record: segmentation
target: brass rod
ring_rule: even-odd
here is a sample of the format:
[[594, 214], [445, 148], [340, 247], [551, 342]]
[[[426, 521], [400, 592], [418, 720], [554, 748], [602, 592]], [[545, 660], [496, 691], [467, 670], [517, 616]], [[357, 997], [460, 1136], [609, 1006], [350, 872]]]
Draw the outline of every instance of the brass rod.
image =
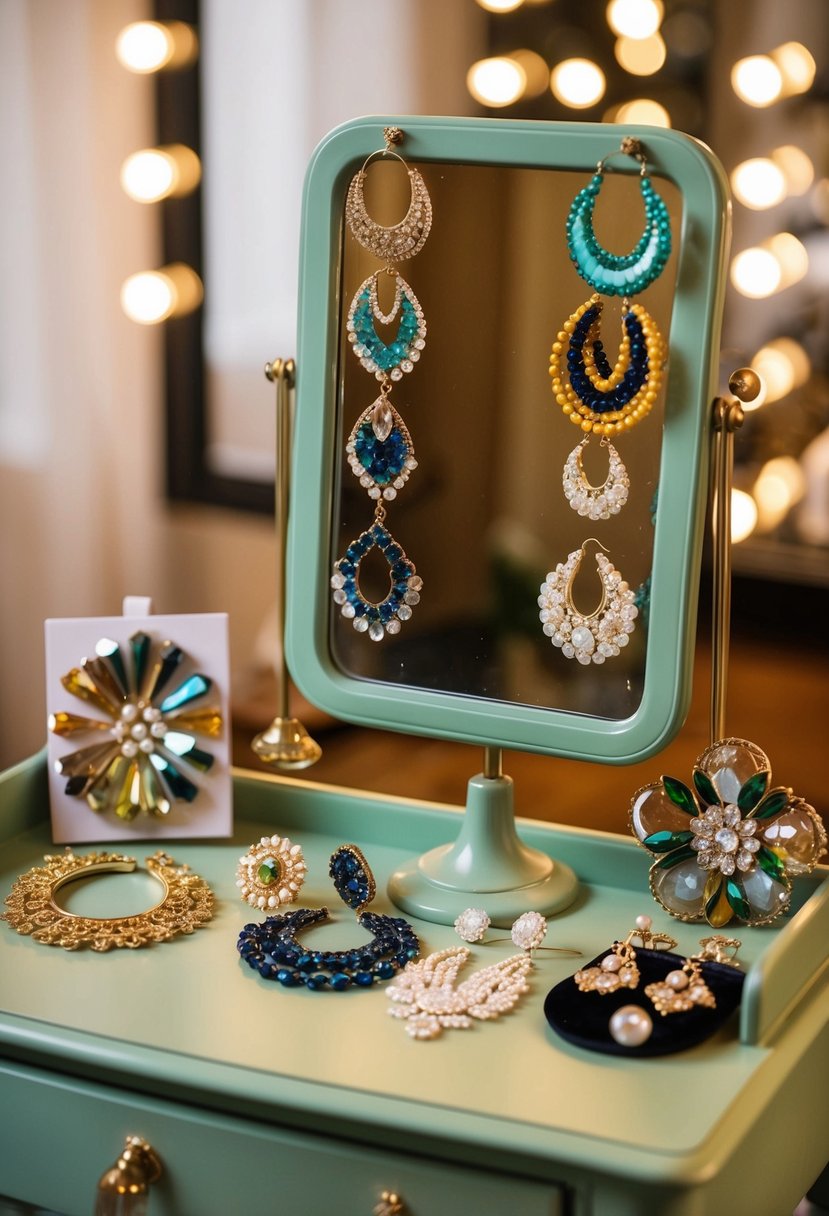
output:
[[[731, 495], [734, 461], [734, 435], [744, 421], [744, 411], [739, 400], [716, 398], [713, 407], [712, 528], [713, 554], [712, 626], [712, 680], [710, 718], [711, 744], [725, 737], [731, 612]], [[753, 400], [759, 391], [759, 379], [751, 368], [733, 373], [728, 386], [744, 401]]]
[[289, 679], [284, 649], [286, 614], [286, 560], [292, 436], [292, 396], [295, 383], [295, 365], [293, 360], [276, 359], [266, 366], [266, 376], [276, 384], [275, 491], [275, 518], [276, 598], [275, 631], [279, 653], [277, 657], [277, 717], [289, 718]]
[[501, 747], [496, 747], [486, 746], [484, 750], [484, 758], [483, 777], [490, 779], [497, 779], [503, 776], [503, 770], [502, 766], [503, 758], [503, 753]]

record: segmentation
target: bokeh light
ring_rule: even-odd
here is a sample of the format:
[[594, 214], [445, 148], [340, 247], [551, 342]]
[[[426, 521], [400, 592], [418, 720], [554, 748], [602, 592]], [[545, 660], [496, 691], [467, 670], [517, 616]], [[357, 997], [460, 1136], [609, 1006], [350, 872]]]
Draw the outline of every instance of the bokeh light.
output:
[[121, 287], [121, 306], [126, 315], [135, 322], [146, 325], [157, 324], [174, 315], [181, 316], [191, 312], [200, 306], [203, 300], [203, 285], [198, 275], [191, 267], [181, 263], [174, 263], [156, 271], [143, 271], [129, 277]]
[[807, 382], [811, 374], [811, 362], [807, 353], [797, 340], [788, 337], [780, 337], [764, 345], [752, 358], [751, 365], [764, 382], [764, 401], [773, 402], [781, 399], [794, 389], [800, 387]]
[[490, 12], [497, 13], [506, 13], [514, 11], [521, 6], [524, 0], [476, 0], [480, 7]]
[[758, 247], [751, 247], [736, 255], [731, 264], [730, 277], [735, 288], [743, 295], [751, 299], [767, 298], [779, 289], [782, 279], [782, 273], [780, 265], [773, 253], [766, 249]]
[[781, 168], [771, 158], [752, 158], [736, 166], [731, 175], [731, 183], [736, 199], [745, 206], [755, 210], [762, 210], [777, 205], [787, 196], [787, 185], [785, 176]]
[[658, 32], [642, 40], [623, 36], [617, 39], [614, 48], [615, 57], [622, 68], [630, 74], [640, 76], [646, 76], [654, 74], [662, 68], [666, 59], [666, 45]]
[[662, 0], [611, 0], [607, 7], [606, 16], [608, 24], [614, 33], [621, 37], [633, 39], [647, 39], [657, 32], [664, 14]]
[[790, 286], [799, 281], [808, 273], [809, 265], [809, 259], [807, 250], [800, 240], [792, 234], [787, 232], [781, 232], [764, 241], [762, 247], [772, 253], [779, 263], [781, 271], [781, 289]]
[[731, 489], [731, 537], [732, 543], [739, 543], [751, 535], [757, 525], [758, 513], [757, 505], [751, 495], [738, 489]]
[[494, 57], [478, 61], [471, 66], [467, 74], [467, 87], [469, 92], [480, 104], [493, 108], [500, 108], [514, 103], [523, 95], [526, 87], [526, 75], [519, 62], [507, 57]]
[[784, 91], [788, 94], [800, 94], [808, 91], [814, 80], [816, 72], [816, 63], [808, 49], [801, 43], [793, 41], [777, 47], [772, 53], [772, 57], [782, 75]]
[[731, 74], [732, 87], [737, 96], [749, 105], [762, 108], [771, 105], [781, 96], [783, 89], [783, 76], [777, 64], [767, 55], [753, 55], [740, 60], [733, 66]]
[[761, 470], [752, 489], [752, 494], [756, 503], [758, 512], [757, 529], [762, 532], [770, 532], [779, 525], [794, 505], [803, 498], [806, 488], [806, 480], [802, 467], [793, 456], [780, 456], [767, 461]]
[[167, 27], [159, 22], [149, 21], [139, 21], [129, 25], [120, 31], [116, 41], [116, 54], [119, 61], [128, 70], [138, 74], [152, 73], [167, 65], [172, 58], [174, 50], [173, 38]]
[[805, 194], [812, 184], [815, 174], [813, 163], [805, 151], [796, 145], [783, 145], [773, 150], [771, 156], [772, 160], [781, 170], [785, 179], [788, 193], [797, 196]]
[[644, 98], [636, 98], [621, 104], [616, 110], [612, 118], [606, 120], [618, 123], [632, 123], [667, 128], [672, 127], [669, 111], [660, 103], [652, 99]]
[[605, 76], [597, 64], [590, 60], [582, 58], [571, 58], [561, 62], [552, 70], [550, 85], [553, 94], [561, 103], [571, 108], [578, 109], [588, 108], [598, 103], [604, 95], [606, 86]]
[[538, 53], [529, 49], [521, 48], [510, 53], [509, 59], [519, 64], [524, 71], [526, 80], [525, 97], [538, 97], [545, 93], [549, 85], [550, 73], [546, 60]]

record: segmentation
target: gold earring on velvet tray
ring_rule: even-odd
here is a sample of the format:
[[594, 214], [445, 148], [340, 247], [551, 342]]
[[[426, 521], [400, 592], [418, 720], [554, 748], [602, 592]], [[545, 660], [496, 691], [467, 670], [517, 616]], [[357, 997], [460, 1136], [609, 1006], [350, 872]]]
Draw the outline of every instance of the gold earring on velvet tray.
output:
[[[344, 555], [335, 562], [331, 582], [334, 602], [357, 631], [376, 641], [398, 633], [419, 601], [423, 583], [413, 563], [385, 525], [387, 505], [396, 498], [417, 466], [411, 434], [391, 400], [393, 385], [413, 370], [425, 346], [426, 325], [422, 309], [410, 286], [394, 265], [421, 252], [432, 224], [432, 205], [420, 171], [410, 167], [394, 149], [404, 136], [399, 127], [384, 128], [385, 147], [371, 154], [350, 183], [345, 208], [346, 221], [355, 240], [386, 264], [363, 281], [353, 298], [347, 318], [348, 340], [362, 367], [380, 382], [380, 394], [363, 410], [352, 429], [346, 445], [348, 463], [375, 506], [373, 525], [349, 543]], [[403, 220], [387, 228], [369, 217], [363, 194], [369, 164], [376, 158], [394, 158], [404, 167], [409, 177], [410, 205]], [[372, 601], [360, 587], [360, 570], [363, 559], [375, 547], [384, 556], [389, 568], [389, 591], [381, 601]], [[385, 279], [392, 279], [394, 295], [387, 312], [380, 302], [380, 287]], [[392, 340], [387, 342], [378, 334], [377, 325], [390, 326], [398, 324]]]

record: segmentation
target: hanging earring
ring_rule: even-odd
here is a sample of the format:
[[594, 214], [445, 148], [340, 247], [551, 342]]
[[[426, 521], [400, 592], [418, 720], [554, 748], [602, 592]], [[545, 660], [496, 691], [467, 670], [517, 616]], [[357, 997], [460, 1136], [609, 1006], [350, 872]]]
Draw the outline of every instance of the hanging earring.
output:
[[690, 956], [683, 964], [682, 968], [670, 971], [662, 981], [651, 983], [644, 988], [645, 993], [662, 1016], [682, 1012], [686, 1012], [698, 1006], [714, 1009], [716, 1005], [716, 999], [703, 978], [700, 960], [695, 956]]
[[581, 992], [598, 992], [601, 996], [616, 992], [621, 986], [633, 990], [639, 985], [640, 973], [636, 961], [636, 952], [632, 943], [635, 939], [642, 949], [669, 950], [678, 944], [669, 934], [651, 932], [652, 920], [650, 916], [643, 914], [636, 917], [635, 926], [624, 940], [614, 942], [610, 953], [603, 958], [599, 964], [577, 971], [572, 978]]
[[559, 563], [541, 585], [538, 601], [543, 632], [567, 659], [576, 658], [583, 666], [592, 663], [601, 664], [608, 658], [617, 656], [635, 629], [635, 619], [638, 615], [633, 592], [603, 552], [595, 555], [601, 586], [601, 599], [597, 608], [590, 614], [581, 613], [575, 606], [572, 594], [573, 584], [585, 554], [584, 546], [592, 540], [603, 548], [595, 538], [588, 538], [580, 548], [570, 553], [565, 563]]
[[[641, 305], [631, 304], [629, 298], [648, 287], [662, 272], [672, 249], [670, 219], [665, 203], [652, 186], [642, 145], [637, 139], [624, 137], [618, 150], [640, 162], [640, 188], [645, 208], [645, 229], [636, 247], [626, 255], [613, 255], [598, 243], [593, 227], [593, 212], [603, 181], [607, 156], [600, 161], [591, 182], [576, 194], [566, 224], [568, 251], [578, 274], [597, 292], [623, 298], [621, 341], [615, 363], [610, 365], [600, 335], [602, 300], [595, 294], [569, 317], [553, 343], [550, 361], [552, 390], [565, 415], [589, 437], [591, 430], [605, 439], [629, 430], [649, 413], [658, 395], [665, 358], [665, 345], [652, 318]], [[626, 501], [629, 485], [626, 470], [613, 445], [607, 442], [610, 467], [605, 484], [593, 488], [584, 476], [581, 461], [586, 439], [569, 455], [563, 474], [564, 491], [572, 508], [592, 519], [604, 519], [618, 513]]]
[[594, 208], [603, 183], [605, 164], [616, 152], [610, 153], [599, 162], [591, 182], [577, 194], [571, 206], [566, 225], [568, 249], [578, 272], [594, 289], [606, 295], [631, 295], [642, 291], [660, 275], [669, 257], [672, 245], [670, 219], [666, 205], [651, 183], [642, 144], [637, 138], [623, 137], [618, 151], [640, 162], [640, 189], [645, 209], [645, 228], [636, 247], [626, 255], [615, 255], [604, 249], [595, 236], [593, 225]]
[[580, 516], [587, 517], [594, 521], [607, 518], [618, 513], [627, 502], [630, 483], [626, 470], [615, 448], [603, 435], [599, 445], [607, 448], [609, 460], [608, 474], [601, 486], [594, 486], [587, 480], [582, 461], [582, 452], [589, 440], [586, 436], [570, 454], [565, 464], [562, 478], [564, 493], [570, 505]]
[[[351, 182], [346, 199], [345, 218], [353, 236], [365, 248], [387, 264], [363, 281], [350, 306], [346, 324], [349, 343], [364, 369], [380, 381], [380, 395], [359, 415], [346, 444], [348, 464], [375, 505], [374, 524], [349, 544], [343, 557], [335, 562], [331, 582], [334, 601], [358, 633], [366, 632], [374, 642], [397, 633], [419, 602], [423, 583], [414, 565], [386, 527], [386, 503], [394, 500], [417, 466], [412, 438], [402, 418], [389, 399], [394, 383], [413, 370], [425, 346], [426, 326], [422, 308], [409, 285], [391, 263], [416, 256], [426, 242], [432, 224], [432, 209], [428, 191], [418, 170], [410, 167], [392, 148], [404, 138], [399, 127], [384, 128], [385, 147], [371, 154]], [[362, 195], [368, 167], [375, 157], [393, 157], [405, 167], [410, 181], [410, 205], [400, 223], [386, 228], [370, 218]], [[389, 591], [381, 601], [368, 599], [359, 586], [362, 561], [374, 547], [383, 555], [389, 567]], [[394, 278], [394, 297], [390, 309], [384, 313], [379, 300], [380, 275]], [[391, 325], [397, 322], [396, 336], [388, 343], [378, 335], [376, 324]]]

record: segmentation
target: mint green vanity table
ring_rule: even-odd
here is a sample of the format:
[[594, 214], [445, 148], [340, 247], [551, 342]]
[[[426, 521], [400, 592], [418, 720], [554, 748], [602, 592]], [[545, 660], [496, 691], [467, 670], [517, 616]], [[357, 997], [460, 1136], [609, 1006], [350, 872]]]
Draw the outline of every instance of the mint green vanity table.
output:
[[[134, 952], [66, 954], [0, 928], [0, 1193], [71, 1216], [90, 1216], [97, 1182], [131, 1133], [149, 1140], [162, 1162], [163, 1178], [151, 1189], [150, 1216], [222, 1216], [247, 1211], [369, 1216], [385, 1190], [401, 1195], [411, 1216], [505, 1216], [639, 1216], [648, 1212], [687, 1216], [785, 1216], [819, 1174], [829, 1151], [829, 1008], [825, 970], [815, 969], [829, 933], [829, 884], [825, 873], [801, 880], [795, 914], [775, 929], [744, 930], [742, 955], [749, 971], [740, 1015], [713, 1040], [681, 1055], [637, 1062], [596, 1055], [568, 1046], [548, 1029], [541, 1008], [544, 994], [575, 965], [541, 953], [529, 994], [512, 1015], [421, 1044], [387, 1014], [383, 989], [343, 994], [284, 991], [252, 974], [235, 953], [235, 936], [247, 917], [234, 886], [235, 861], [251, 840], [276, 828], [302, 840], [311, 874], [304, 890], [309, 905], [328, 904], [337, 918], [318, 938], [336, 946], [355, 944], [354, 921], [333, 907], [326, 877], [328, 854], [344, 840], [359, 839], [380, 881], [413, 852], [428, 849], [456, 831], [457, 812], [288, 780], [240, 776], [236, 785], [237, 834], [233, 844], [183, 844], [171, 851], [209, 881], [217, 896], [216, 917], [192, 937]], [[628, 839], [526, 822], [521, 835], [574, 867], [583, 883], [577, 903], [551, 923], [548, 941], [594, 955], [609, 943], [609, 926], [627, 926], [645, 908], [647, 856]], [[43, 766], [38, 759], [6, 775], [1, 784], [2, 890], [50, 849]], [[654, 911], [654, 921], [690, 951], [703, 931]], [[452, 944], [451, 928], [415, 921], [427, 950]], [[510, 954], [508, 943], [487, 948], [487, 961]]]
[[[235, 779], [233, 842], [175, 842], [169, 851], [208, 881], [216, 896], [215, 918], [192, 936], [144, 949], [99, 955], [44, 947], [0, 924], [0, 1195], [70, 1216], [89, 1216], [98, 1180], [131, 1134], [150, 1142], [163, 1169], [149, 1197], [149, 1216], [229, 1216], [238, 1213], [359, 1216], [788, 1216], [829, 1159], [829, 875], [821, 870], [796, 882], [791, 914], [769, 928], [737, 930], [746, 977], [740, 1013], [700, 1047], [653, 1060], [593, 1054], [557, 1039], [543, 1018], [543, 996], [578, 965], [557, 955], [537, 954], [529, 993], [509, 1016], [419, 1043], [391, 1016], [382, 986], [340, 993], [282, 989], [248, 970], [234, 946], [249, 916], [237, 895], [235, 863], [252, 840], [278, 831], [301, 843], [309, 868], [301, 903], [330, 906], [334, 920], [306, 940], [333, 949], [359, 945], [363, 937], [327, 882], [328, 857], [344, 841], [361, 847], [377, 877], [376, 911], [394, 912], [389, 890], [406, 910], [427, 953], [457, 943], [449, 922], [465, 905], [495, 907], [502, 922], [529, 905], [552, 913], [547, 943], [595, 956], [646, 912], [690, 954], [707, 927], [671, 921], [647, 894], [648, 856], [629, 838], [524, 821], [514, 836], [508, 779], [495, 775], [473, 780], [468, 811], [240, 772]], [[550, 334], [587, 293], [573, 275], [551, 303], [538, 295], [523, 314], [522, 293], [547, 250], [560, 246], [567, 200], [618, 142], [619, 129], [605, 126], [402, 118], [405, 156], [419, 165], [435, 200], [435, 260], [420, 259], [409, 276], [428, 313], [446, 293], [447, 250], [460, 260], [450, 288], [470, 314], [475, 358], [465, 367], [446, 311], [430, 327], [430, 349], [410, 384], [424, 495], [394, 504], [393, 527], [424, 574], [425, 647], [415, 626], [378, 647], [345, 631], [330, 604], [331, 563], [357, 517], [342, 484], [342, 442], [360, 408], [343, 335], [343, 313], [362, 273], [344, 234], [343, 203], [349, 179], [380, 142], [383, 119], [365, 119], [333, 133], [314, 156], [306, 190], [288, 594], [288, 651], [293, 676], [312, 700], [348, 720], [475, 741], [491, 752], [505, 745], [619, 764], [652, 755], [678, 728], [685, 712], [705, 505], [708, 440], [727, 233], [727, 198], [721, 171], [703, 147], [672, 132], [642, 130], [659, 188], [669, 198], [677, 250], [656, 302], [672, 354], [664, 404], [623, 451], [636, 469], [639, 504], [625, 507], [629, 526], [598, 525], [633, 582], [650, 582], [649, 619], [628, 656], [577, 678], [545, 660], [523, 664], [524, 642], [475, 623], [474, 663], [463, 665], [457, 614], [487, 599], [480, 571], [506, 509], [533, 516], [531, 461], [574, 437], [553, 411], [545, 378]], [[0, 778], [0, 892], [51, 850], [44, 760], [39, 756]], [[557, 507], [539, 511], [541, 561], [564, 560], [573, 536]], [[120, 913], [129, 886], [142, 909], [155, 901], [137, 875], [98, 888], [93, 916]], [[475, 514], [508, 462], [509, 439], [524, 449], [498, 500]], [[457, 490], [451, 471], [489, 451], [498, 457]], [[514, 953], [506, 943], [475, 948], [476, 967]], [[497, 290], [482, 292], [476, 257], [498, 272]], [[544, 407], [520, 412], [540, 378]], [[476, 405], [453, 433], [452, 406]], [[541, 343], [521, 345], [540, 315]], [[124, 850], [143, 858], [154, 848], [140, 841]], [[551, 451], [551, 484], [559, 477], [559, 452]], [[504, 265], [519, 267], [519, 284], [503, 277]]]

